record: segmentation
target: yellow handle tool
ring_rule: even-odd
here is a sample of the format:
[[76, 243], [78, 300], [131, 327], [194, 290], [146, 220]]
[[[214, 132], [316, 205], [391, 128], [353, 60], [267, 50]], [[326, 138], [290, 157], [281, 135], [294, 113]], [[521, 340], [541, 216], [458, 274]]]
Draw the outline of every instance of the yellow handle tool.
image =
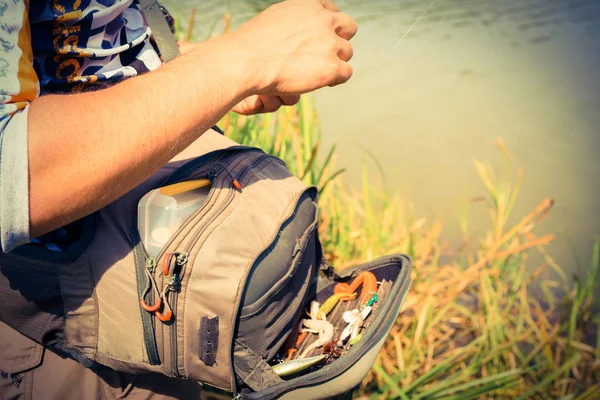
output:
[[193, 180], [185, 181], [166, 186], [159, 188], [159, 193], [169, 196], [173, 196], [182, 193], [211, 185], [211, 180], [207, 179], [197, 179]]

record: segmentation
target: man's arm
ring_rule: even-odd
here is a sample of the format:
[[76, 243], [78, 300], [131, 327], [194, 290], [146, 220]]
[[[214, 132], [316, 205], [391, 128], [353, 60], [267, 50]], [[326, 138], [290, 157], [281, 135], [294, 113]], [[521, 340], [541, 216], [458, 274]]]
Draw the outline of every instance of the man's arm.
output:
[[201, 44], [195, 50], [148, 74], [133, 78], [105, 90], [76, 94], [43, 96], [32, 102], [29, 111], [30, 235], [34, 237], [89, 214], [116, 199], [146, 179], [213, 125], [230, 109], [256, 89], [252, 76], [244, 71], [251, 68], [248, 56], [236, 50], [225, 37]]
[[213, 125], [235, 105], [252, 96], [291, 96], [347, 81], [353, 72], [347, 62], [353, 54], [348, 40], [356, 33], [356, 25], [350, 17], [339, 12], [330, 0], [290, 0], [271, 7], [239, 30], [203, 43], [159, 69], [104, 90], [70, 95], [53, 95], [37, 98], [31, 103], [28, 120], [30, 237], [38, 236], [91, 213], [116, 199], [146, 179]]

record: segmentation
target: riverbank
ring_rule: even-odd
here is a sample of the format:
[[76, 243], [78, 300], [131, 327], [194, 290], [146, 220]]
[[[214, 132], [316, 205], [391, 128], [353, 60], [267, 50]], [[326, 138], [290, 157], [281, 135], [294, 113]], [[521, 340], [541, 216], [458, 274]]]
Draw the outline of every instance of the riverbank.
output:
[[[340, 269], [390, 253], [406, 253], [414, 259], [413, 283], [396, 324], [372, 371], [361, 387], [361, 398], [386, 399], [564, 398], [581, 400], [597, 398], [600, 391], [600, 317], [592, 312], [600, 253], [600, 242], [596, 242], [587, 277], [572, 284], [545, 247], [555, 239], [552, 234], [537, 236], [535, 227], [552, 211], [553, 199], [540, 199], [539, 205], [512, 226], [507, 222], [516, 202], [523, 173], [502, 141], [498, 139], [497, 146], [506, 163], [500, 172], [483, 162], [474, 160], [474, 166], [488, 192], [465, 202], [460, 223], [465, 245], [459, 248], [451, 248], [440, 239], [444, 226], [439, 222], [417, 216], [410, 201], [394, 193], [387, 193], [363, 164], [362, 185], [358, 188], [347, 187], [342, 180], [343, 169], [336, 168], [336, 148], [320, 149], [321, 135], [318, 118], [310, 98], [305, 96], [296, 107], [282, 109], [277, 113], [248, 118], [229, 113], [219, 124], [234, 141], [258, 147], [283, 159], [294, 174], [320, 189], [320, 233], [329, 262]], [[471, 237], [468, 216], [472, 203], [483, 203], [489, 210], [489, 231], [477, 237]], [[540, 254], [544, 262], [535, 269], [527, 265], [532, 254]]]

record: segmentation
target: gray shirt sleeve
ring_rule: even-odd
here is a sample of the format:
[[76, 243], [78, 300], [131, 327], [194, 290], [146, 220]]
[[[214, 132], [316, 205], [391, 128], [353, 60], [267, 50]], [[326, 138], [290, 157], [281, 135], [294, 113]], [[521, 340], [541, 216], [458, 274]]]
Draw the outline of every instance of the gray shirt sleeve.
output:
[[28, 15], [28, 2], [20, 1], [2, 2], [3, 6], [0, 16], [0, 78], [0, 252], [10, 252], [16, 247], [29, 241], [29, 209], [28, 116], [30, 103], [39, 96], [39, 81], [33, 66], [33, 55]]
[[28, 172], [27, 121], [29, 106], [10, 115], [5, 115], [0, 121], [0, 245], [2, 252], [9, 252], [16, 247], [29, 241], [29, 207]]

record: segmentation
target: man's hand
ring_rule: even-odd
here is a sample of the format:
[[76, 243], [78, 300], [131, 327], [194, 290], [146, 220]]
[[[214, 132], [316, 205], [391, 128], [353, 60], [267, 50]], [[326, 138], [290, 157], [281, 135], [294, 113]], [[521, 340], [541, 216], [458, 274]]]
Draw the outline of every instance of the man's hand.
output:
[[258, 94], [276, 95], [281, 96], [303, 94], [327, 86], [334, 86], [350, 79], [353, 71], [348, 62], [353, 57], [353, 50], [349, 41], [357, 32], [357, 24], [349, 15], [340, 12], [335, 4], [330, 0], [287, 0], [270, 7], [239, 29], [229, 34], [243, 47], [238, 50], [241, 54], [245, 53], [249, 55], [254, 66], [253, 71], [259, 74], [256, 90]]
[[[288, 0], [270, 7], [239, 30], [226, 35], [237, 43], [240, 54], [244, 54], [253, 60], [252, 64], [261, 78], [256, 84], [256, 94], [244, 99], [233, 108], [235, 112], [245, 115], [277, 111], [282, 105], [295, 105], [299, 99], [298, 95], [326, 86], [334, 86], [347, 81], [352, 76], [352, 69], [348, 62], [353, 57], [353, 50], [349, 40], [355, 35], [357, 28], [355, 21], [349, 16], [340, 12], [335, 4], [329, 0]], [[180, 50], [184, 54], [194, 50], [194, 44], [187, 42], [180, 42]]]
[[[239, 114], [246, 115], [252, 115], [260, 113], [276, 112], [282, 105], [289, 106], [296, 104], [301, 99], [299, 95], [278, 96], [268, 95], [253, 95], [238, 103], [232, 110], [233, 111]], [[181, 40], [177, 42], [181, 54], [186, 54], [195, 48], [199, 44]]]

